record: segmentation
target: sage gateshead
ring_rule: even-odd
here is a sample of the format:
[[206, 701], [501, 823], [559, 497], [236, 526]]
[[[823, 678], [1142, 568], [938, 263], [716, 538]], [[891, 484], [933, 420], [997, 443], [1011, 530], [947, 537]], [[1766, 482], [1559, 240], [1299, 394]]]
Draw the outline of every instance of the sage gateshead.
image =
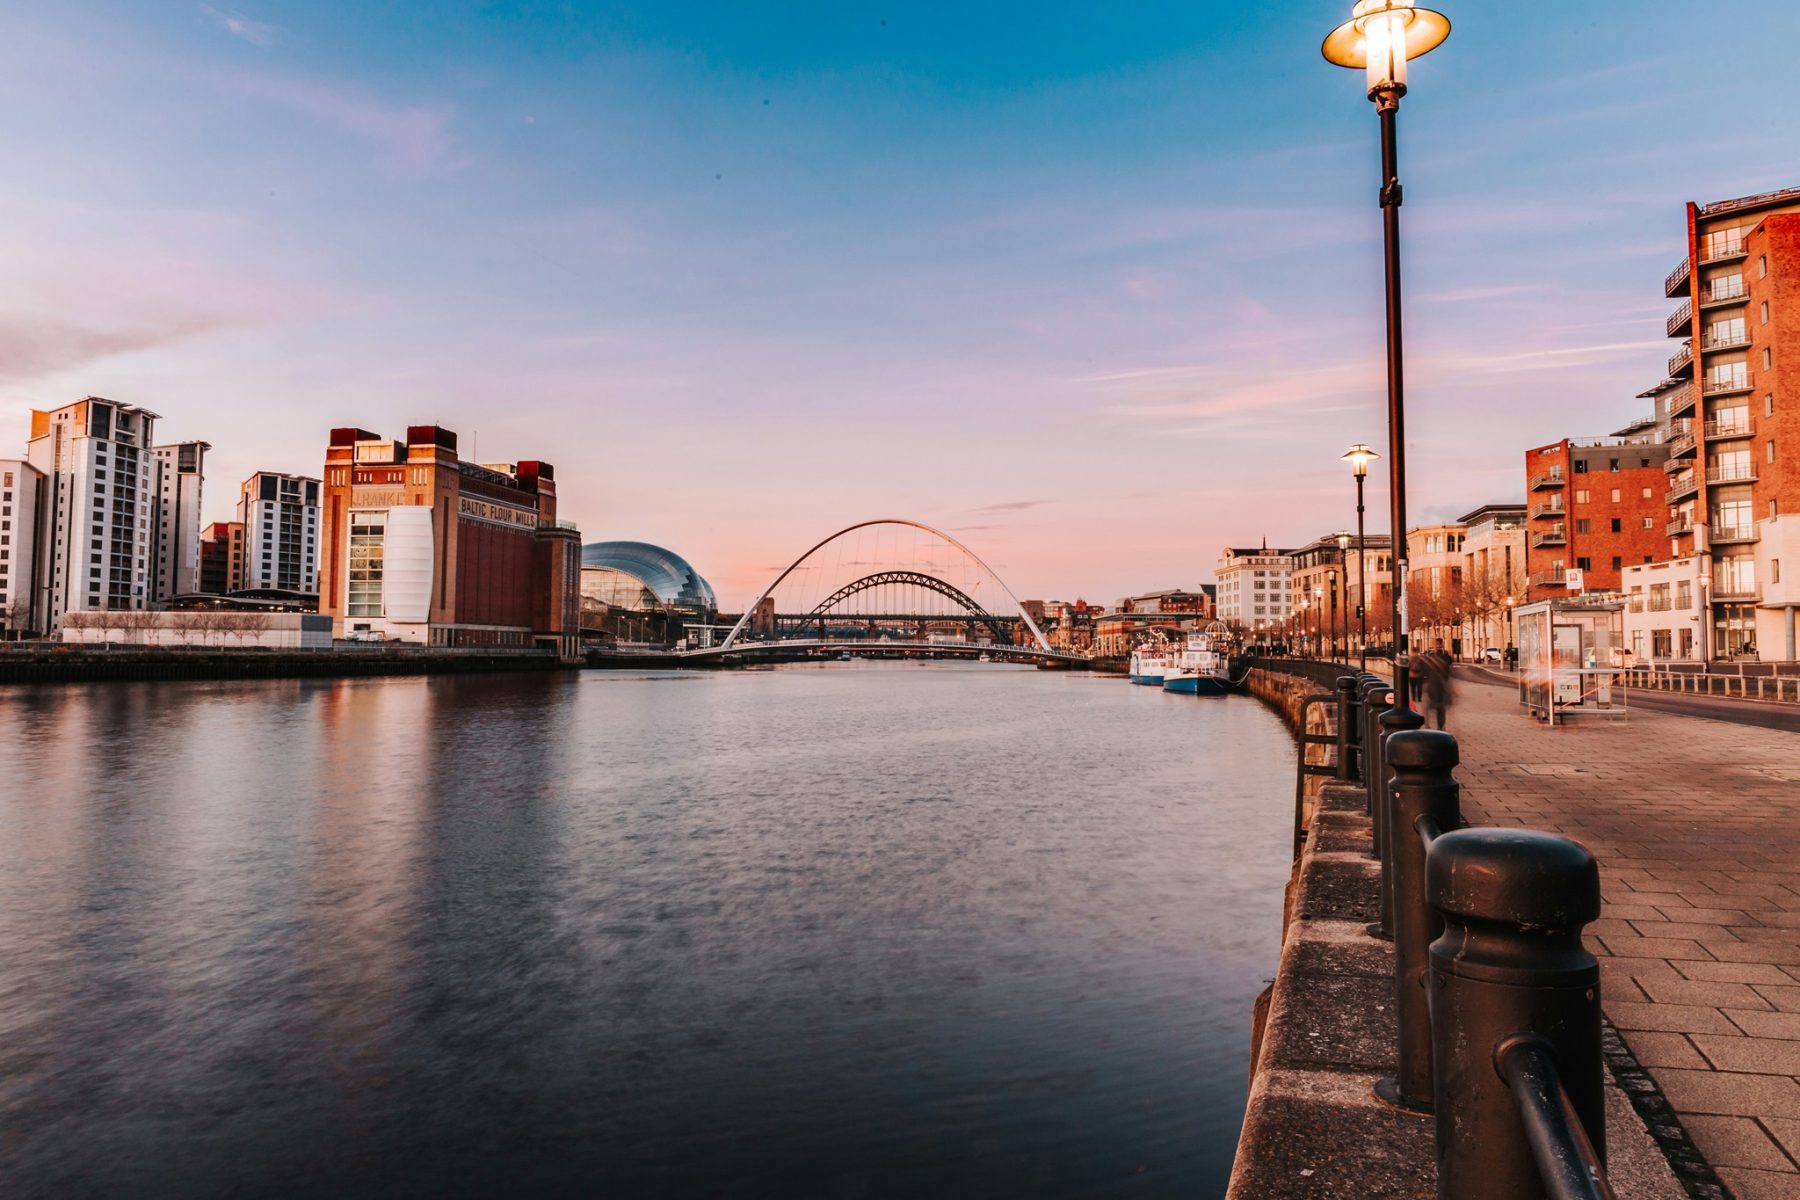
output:
[[584, 545], [581, 554], [581, 592], [584, 603], [603, 602], [608, 608], [638, 613], [674, 613], [708, 623], [716, 618], [718, 604], [713, 588], [683, 557], [655, 545], [631, 541], [609, 541]]

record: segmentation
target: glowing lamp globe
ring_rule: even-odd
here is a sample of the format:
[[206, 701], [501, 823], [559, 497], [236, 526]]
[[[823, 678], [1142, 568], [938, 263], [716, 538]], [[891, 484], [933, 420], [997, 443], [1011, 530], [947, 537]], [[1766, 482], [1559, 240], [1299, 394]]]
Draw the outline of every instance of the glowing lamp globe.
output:
[[1358, 443], [1350, 448], [1346, 454], [1341, 456], [1341, 460], [1351, 462], [1355, 477], [1366, 477], [1369, 464], [1381, 456], [1364, 444]]
[[1412, 0], [1356, 0], [1351, 19], [1333, 30], [1322, 44], [1323, 57], [1337, 66], [1366, 69], [1369, 94], [1389, 89], [1404, 93], [1406, 85], [1406, 63], [1439, 46], [1450, 33], [1450, 22], [1442, 13], [1414, 6]]

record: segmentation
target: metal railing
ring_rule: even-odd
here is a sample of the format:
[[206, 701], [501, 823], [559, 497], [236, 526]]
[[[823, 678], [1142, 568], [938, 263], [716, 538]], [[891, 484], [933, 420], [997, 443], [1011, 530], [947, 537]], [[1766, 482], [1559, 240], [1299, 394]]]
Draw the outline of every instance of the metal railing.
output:
[[1696, 436], [1691, 430], [1673, 437], [1668, 444], [1671, 461], [1694, 451], [1696, 447]]
[[1566, 568], [1557, 568], [1533, 573], [1529, 580], [1530, 585], [1536, 587], [1557, 587], [1564, 586], [1566, 582]]
[[1693, 359], [1693, 349], [1691, 340], [1683, 344], [1681, 349], [1669, 358], [1667, 364], [1667, 371], [1670, 376], [1676, 376], [1691, 366]]
[[1742, 300], [1747, 297], [1747, 289], [1740, 278], [1727, 286], [1721, 286], [1717, 283], [1709, 288], [1703, 288], [1701, 295], [1701, 302], [1703, 306], [1729, 303]]
[[1754, 524], [1739, 526], [1721, 526], [1715, 525], [1709, 527], [1709, 542], [1713, 544], [1735, 543], [1756, 541], [1758, 537], [1756, 526]]
[[1715, 578], [1710, 599], [1715, 602], [1754, 602], [1760, 598], [1760, 585], [1741, 581], [1722, 581]]
[[1750, 340], [1747, 333], [1708, 333], [1702, 338], [1702, 349], [1708, 351], [1737, 349], [1749, 346]]
[[1561, 502], [1532, 506], [1529, 514], [1531, 519], [1539, 519], [1552, 516], [1559, 517], [1565, 515], [1568, 510]]
[[1684, 498], [1695, 493], [1699, 485], [1698, 475], [1692, 475], [1685, 479], [1675, 481], [1665, 495], [1665, 503], [1673, 505]]
[[1746, 244], [1741, 238], [1736, 240], [1722, 241], [1703, 249], [1699, 260], [1702, 265], [1743, 257], [1747, 254]]
[[1754, 422], [1748, 417], [1731, 421], [1708, 421], [1704, 423], [1704, 433], [1707, 440], [1754, 436]]
[[1566, 482], [1565, 477], [1559, 469], [1532, 476], [1529, 482], [1530, 490], [1540, 490], [1550, 488], [1560, 488]]
[[1675, 418], [1692, 409], [1694, 405], [1695, 395], [1692, 382], [1684, 384], [1669, 394], [1666, 403], [1666, 412], [1670, 418]]
[[1673, 314], [1669, 316], [1666, 322], [1666, 329], [1669, 337], [1680, 336], [1692, 320], [1693, 308], [1691, 300], [1684, 300]]
[[1757, 479], [1757, 471], [1754, 464], [1746, 465], [1720, 466], [1709, 466], [1706, 471], [1706, 480], [1709, 485], [1740, 482], [1751, 482]]
[[1558, 525], [1547, 531], [1532, 534], [1531, 545], [1537, 547], [1566, 544], [1565, 526]]
[[1753, 377], [1747, 372], [1741, 375], [1733, 373], [1720, 376], [1709, 376], [1703, 381], [1702, 394], [1707, 396], [1751, 390], [1753, 386]]
[[1684, 257], [1680, 264], [1665, 277], [1665, 296], [1672, 297], [1678, 292], [1691, 275], [1692, 263], [1691, 259]]
[[1669, 522], [1665, 529], [1666, 534], [1671, 537], [1685, 535], [1693, 530], [1693, 519], [1683, 517]]

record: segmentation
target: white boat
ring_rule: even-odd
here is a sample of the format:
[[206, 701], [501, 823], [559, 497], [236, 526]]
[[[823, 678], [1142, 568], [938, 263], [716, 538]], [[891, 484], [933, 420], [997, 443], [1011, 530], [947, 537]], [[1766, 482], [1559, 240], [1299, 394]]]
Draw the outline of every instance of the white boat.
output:
[[1190, 695], [1224, 695], [1231, 689], [1230, 664], [1231, 641], [1229, 631], [1220, 622], [1213, 622], [1206, 630], [1189, 632], [1179, 652], [1174, 655], [1163, 677], [1162, 685], [1165, 690]]
[[993, 661], [991, 655], [986, 652], [984, 652], [978, 656], [978, 661], [984, 663], [988, 663]]
[[1172, 658], [1172, 652], [1167, 643], [1158, 640], [1145, 642], [1131, 653], [1128, 671], [1130, 683], [1151, 686], [1161, 685]]

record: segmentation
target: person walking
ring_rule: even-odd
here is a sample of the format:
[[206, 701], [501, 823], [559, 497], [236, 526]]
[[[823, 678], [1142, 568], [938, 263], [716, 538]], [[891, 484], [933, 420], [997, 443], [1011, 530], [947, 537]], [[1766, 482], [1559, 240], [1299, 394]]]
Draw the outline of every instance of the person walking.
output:
[[1443, 640], [1437, 639], [1433, 648], [1421, 656], [1419, 673], [1425, 713], [1432, 728], [1443, 730], [1446, 724], [1447, 710], [1452, 702], [1451, 660], [1445, 650]]

